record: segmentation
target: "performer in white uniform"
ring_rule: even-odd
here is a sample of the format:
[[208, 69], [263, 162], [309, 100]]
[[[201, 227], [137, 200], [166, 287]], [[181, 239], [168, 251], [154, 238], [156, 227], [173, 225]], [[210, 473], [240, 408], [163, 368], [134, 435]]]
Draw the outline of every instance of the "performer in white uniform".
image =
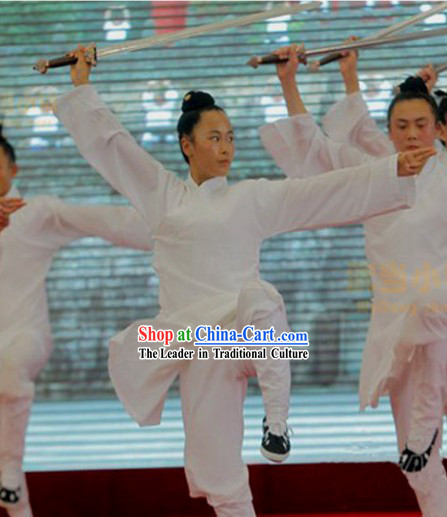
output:
[[[116, 391], [130, 414], [142, 425], [155, 425], [159, 423], [167, 391], [173, 380], [179, 375], [186, 438], [185, 451], [185, 468], [191, 496], [205, 496], [219, 517], [253, 517], [254, 513], [248, 481], [248, 473], [241, 457], [243, 430], [242, 409], [248, 375], [254, 372], [238, 361], [200, 360], [138, 360], [137, 326], [144, 324], [161, 329], [194, 328], [202, 324], [232, 328], [239, 320], [252, 321], [258, 306], [243, 307], [240, 298], [247, 285], [263, 286], [259, 273], [259, 253], [262, 240], [282, 232], [344, 224], [403, 207], [410, 202], [413, 180], [396, 177], [396, 158], [351, 170], [335, 172], [326, 178], [285, 181], [250, 180], [228, 186], [226, 178], [234, 155], [233, 130], [225, 113], [213, 103], [211, 95], [192, 91], [184, 97], [184, 113], [178, 124], [181, 149], [190, 166], [190, 177], [183, 182], [139, 147], [108, 109], [88, 81], [89, 71], [81, 49], [76, 52], [78, 63], [72, 70], [72, 79], [76, 88], [57, 100], [56, 113], [74, 139], [83, 157], [120, 192], [127, 197], [146, 220], [155, 241], [155, 266], [160, 278], [160, 313], [154, 320], [137, 322], [111, 340], [109, 368]], [[416, 173], [434, 150], [419, 153], [404, 153], [398, 159], [399, 175]], [[276, 384], [277, 367], [269, 360], [255, 365], [269, 410], [270, 379]], [[181, 344], [177, 343], [170, 350], [178, 350]], [[238, 311], [247, 312], [242, 319]]]
[[[152, 241], [148, 233], [147, 226], [133, 208], [116, 206], [78, 206], [67, 204], [54, 197], [44, 196], [33, 198], [10, 219], [9, 226], [0, 233], [0, 506], [6, 506], [11, 517], [30, 517], [32, 513], [28, 500], [25, 480], [22, 470], [25, 434], [34, 394], [34, 380], [48, 360], [52, 349], [52, 344], [45, 289], [45, 277], [50, 267], [53, 256], [61, 247], [77, 239], [87, 236], [99, 236], [117, 245], [148, 251], [152, 251]], [[11, 182], [18, 169], [13, 148], [6, 139], [0, 136], [0, 195], [6, 199], [17, 199], [19, 194]]]
[[[366, 252], [371, 265], [374, 295], [371, 321], [363, 361], [360, 383], [361, 408], [369, 405], [376, 406], [381, 395], [390, 394], [401, 455], [400, 463], [417, 495], [424, 517], [444, 517], [447, 506], [447, 483], [439, 452], [442, 430], [442, 420], [447, 396], [447, 290], [441, 279], [445, 276], [447, 244], [445, 198], [447, 194], [446, 155], [442, 151], [430, 159], [417, 181], [416, 204], [411, 210], [373, 218], [365, 223]], [[372, 157], [346, 144], [335, 142], [325, 137], [306, 110], [295, 82], [296, 67], [295, 49], [291, 49], [289, 64], [277, 67], [291, 118], [260, 128], [264, 145], [287, 175], [297, 177], [322, 174], [336, 167], [357, 165], [370, 162]], [[390, 107], [388, 118], [390, 136], [397, 152], [435, 144], [439, 131], [436, 103], [426, 94], [404, 91], [394, 99]], [[343, 109], [337, 107], [326, 116], [325, 123], [330, 132], [376, 155], [387, 155], [390, 151], [390, 143], [378, 137], [375, 122], [368, 118], [366, 106], [357, 92], [343, 101]], [[289, 55], [289, 49], [281, 49], [278, 53]], [[436, 447], [431, 450], [436, 438]]]

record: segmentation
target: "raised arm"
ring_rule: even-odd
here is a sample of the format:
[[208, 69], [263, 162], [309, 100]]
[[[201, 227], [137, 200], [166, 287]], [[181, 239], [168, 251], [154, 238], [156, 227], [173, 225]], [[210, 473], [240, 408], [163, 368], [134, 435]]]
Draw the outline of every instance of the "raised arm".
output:
[[57, 198], [48, 197], [44, 199], [46, 206], [46, 216], [40, 228], [44, 236], [44, 240], [47, 245], [55, 250], [75, 240], [85, 237], [100, 237], [115, 245], [146, 251], [153, 251], [153, 241], [148, 229], [148, 225], [132, 207], [103, 205], [74, 205], [63, 202]]
[[[323, 118], [323, 130], [335, 141], [345, 143], [350, 145], [371, 156], [378, 157], [388, 156], [394, 153], [394, 147], [386, 134], [380, 130], [371, 116], [361, 93], [357, 70], [358, 58], [357, 51], [345, 52], [346, 56], [339, 61], [340, 70], [345, 87], [346, 97], [334, 105]], [[348, 41], [354, 41], [357, 37], [351, 37]]]
[[260, 127], [260, 136], [264, 147], [274, 160], [278, 167], [282, 169], [286, 176], [292, 178], [306, 178], [316, 176], [337, 169], [360, 165], [370, 162], [372, 158], [349, 145], [334, 141], [323, 134], [310, 113], [301, 114]]
[[257, 184], [256, 200], [258, 213], [264, 238], [283, 232], [343, 225], [360, 222], [370, 217], [387, 213], [403, 208], [408, 208], [414, 203], [415, 191], [415, 183], [413, 177], [397, 177], [420, 172], [429, 157], [436, 153], [432, 148], [395, 155], [369, 164], [337, 171], [313, 178], [276, 181], [259, 180]]
[[[155, 230], [168, 208], [179, 203], [185, 191], [184, 183], [169, 172], [156, 160], [143, 150], [105, 105], [88, 80], [88, 74], [80, 81], [74, 81], [75, 89], [57, 99], [55, 106], [56, 114], [73, 138], [81, 154], [115, 189], [128, 198], [137, 211], [143, 216], [150, 226], [151, 231]], [[88, 67], [82, 55], [78, 60], [79, 72], [85, 75]]]
[[368, 157], [357, 150], [346, 145], [334, 142], [323, 134], [305, 107], [296, 78], [298, 67], [296, 48], [292, 46], [283, 48], [276, 51], [280, 56], [289, 58], [288, 62], [277, 65], [277, 73], [288, 108], [289, 117], [264, 126], [260, 128], [260, 134], [263, 145], [287, 176], [293, 178], [304, 178], [318, 175], [335, 169], [360, 165], [368, 161]]

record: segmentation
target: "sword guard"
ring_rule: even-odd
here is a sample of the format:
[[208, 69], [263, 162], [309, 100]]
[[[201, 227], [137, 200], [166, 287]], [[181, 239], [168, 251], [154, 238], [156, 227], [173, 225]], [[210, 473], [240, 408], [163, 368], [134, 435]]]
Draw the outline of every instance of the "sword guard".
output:
[[[44, 59], [40, 60], [34, 65], [33, 69], [41, 73], [41, 74], [45, 74], [49, 68], [57, 68], [74, 64], [77, 62], [77, 58], [69, 55], [65, 55], [60, 57], [49, 60]], [[93, 66], [96, 66], [97, 62], [97, 58], [96, 45], [93, 43], [86, 47], [85, 55], [87, 62]]]

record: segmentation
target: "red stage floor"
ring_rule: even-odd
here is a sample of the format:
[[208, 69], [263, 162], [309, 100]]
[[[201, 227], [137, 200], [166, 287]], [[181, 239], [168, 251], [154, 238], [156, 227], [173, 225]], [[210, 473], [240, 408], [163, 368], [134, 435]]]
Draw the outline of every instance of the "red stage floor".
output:
[[351, 513], [323, 514], [300, 514], [264, 515], [259, 517], [420, 517], [420, 513], [357, 513]]

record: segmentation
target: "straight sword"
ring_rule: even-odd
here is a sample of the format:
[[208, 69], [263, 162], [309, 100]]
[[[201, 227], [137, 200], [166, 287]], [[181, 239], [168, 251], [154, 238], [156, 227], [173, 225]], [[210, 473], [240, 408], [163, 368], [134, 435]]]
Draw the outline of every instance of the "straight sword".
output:
[[[308, 57], [335, 52], [372, 48], [387, 45], [423, 39], [438, 37], [447, 35], [447, 28], [441, 28], [443, 29], [428, 30], [411, 33], [368, 40], [361, 40], [337, 45], [329, 46], [308, 50], [300, 49], [297, 53], [299, 61], [306, 64]], [[275, 54], [269, 54], [264, 56], [253, 56], [246, 64], [256, 69], [260, 65], [288, 62], [288, 58], [284, 59]]]
[[[294, 14], [319, 8], [321, 4], [320, 0], [307, 3], [280, 7], [236, 18], [185, 29], [176, 33], [162, 34], [118, 44], [99, 49], [93, 44], [88, 46], [86, 52], [86, 58], [94, 66], [98, 59], [125, 53], [146, 49], [150, 47], [159, 46], [194, 37], [230, 28], [235, 28], [251, 24], [268, 19], [290, 14]], [[77, 63], [77, 58], [71, 56], [66, 55], [52, 59], [41, 59], [34, 65], [33, 69], [41, 73], [46, 73], [48, 69], [61, 67], [71, 65]]]

